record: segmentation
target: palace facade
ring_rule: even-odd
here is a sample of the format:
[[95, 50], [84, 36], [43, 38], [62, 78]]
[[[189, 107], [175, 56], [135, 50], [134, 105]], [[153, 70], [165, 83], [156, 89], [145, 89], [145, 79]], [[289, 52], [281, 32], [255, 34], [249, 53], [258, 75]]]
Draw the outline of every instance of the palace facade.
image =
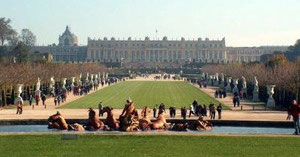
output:
[[129, 37], [128, 40], [116, 40], [114, 37], [107, 41], [107, 38], [95, 40], [88, 39], [88, 43], [87, 60], [89, 61], [108, 62], [169, 62], [175, 62], [179, 63], [188, 62], [223, 63], [226, 62], [226, 54], [225, 37], [221, 40], [211, 40], [207, 39], [203, 40], [200, 38], [197, 40], [186, 40], [182, 37], [181, 40], [168, 40], [166, 36], [161, 40], [150, 40], [148, 36], [143, 40], [132, 40]]
[[243, 63], [256, 62], [260, 62], [261, 60], [261, 56], [267, 54], [272, 54], [275, 52], [279, 52], [284, 53], [287, 51], [288, 47], [286, 46], [262, 46], [258, 47], [226, 47], [227, 55], [227, 62], [232, 63]]
[[105, 37], [97, 40], [88, 38], [88, 42], [87, 46], [79, 46], [77, 36], [71, 32], [69, 27], [67, 26], [64, 32], [59, 37], [59, 45], [39, 46], [31, 47], [31, 52], [49, 53], [53, 55], [53, 62], [91, 62], [114, 63], [144, 63], [150, 65], [153, 63], [157, 64], [168, 63], [173, 63], [180, 64], [192, 62], [195, 63], [223, 63], [236, 62], [240, 63], [255, 62], [259, 62], [262, 55], [267, 54], [272, 54], [275, 52], [286, 52], [288, 46], [275, 46], [253, 47], [226, 47], [225, 37], [221, 40], [214, 40], [198, 38], [197, 40], [187, 40], [183, 37], [179, 40], [168, 40], [167, 36], [160, 40], [150, 40], [149, 36], [142, 40], [134, 40], [129, 37], [127, 40], [118, 40], [113, 37], [109, 39]]

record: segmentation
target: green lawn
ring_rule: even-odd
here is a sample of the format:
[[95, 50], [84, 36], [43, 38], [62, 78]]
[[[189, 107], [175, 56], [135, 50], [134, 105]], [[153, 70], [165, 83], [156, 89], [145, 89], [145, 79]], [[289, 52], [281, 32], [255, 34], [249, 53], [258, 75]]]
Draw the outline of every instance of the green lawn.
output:
[[97, 92], [84, 97], [77, 100], [69, 103], [60, 108], [88, 108], [90, 107], [97, 108], [100, 101], [107, 105], [111, 106], [115, 108], [123, 108], [125, 101], [130, 97], [134, 101], [136, 108], [141, 108], [144, 106], [152, 107], [156, 104], [164, 103], [167, 106], [175, 106], [178, 108], [184, 106], [188, 106], [196, 99], [199, 103], [208, 105], [211, 101], [217, 105], [219, 102], [213, 98], [203, 92], [197, 88], [185, 82], [179, 82], [151, 81], [130, 81], [126, 82], [123, 82], [103, 89]]
[[299, 156], [299, 150], [300, 140], [296, 137], [273, 137], [221, 136], [178, 136], [168, 135], [170, 136], [156, 135], [141, 136], [135, 135], [81, 135], [77, 140], [61, 140], [61, 135], [8, 135], [6, 136], [0, 136], [0, 148], [1, 156], [20, 156], [24, 157], [41, 156], [90, 156], [117, 157], [121, 156], [128, 157], [132, 156], [137, 157], [146, 157], [151, 156], [155, 157], [164, 156], [181, 157], [185, 156], [189, 157], [210, 156], [232, 157], [263, 156], [273, 156], [286, 157]]

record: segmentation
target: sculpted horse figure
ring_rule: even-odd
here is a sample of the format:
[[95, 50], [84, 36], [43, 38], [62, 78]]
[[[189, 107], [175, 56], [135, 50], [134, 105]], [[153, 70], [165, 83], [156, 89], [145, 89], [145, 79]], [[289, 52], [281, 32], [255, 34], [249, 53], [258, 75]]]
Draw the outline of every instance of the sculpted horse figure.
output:
[[140, 130], [145, 131], [150, 129], [150, 125], [151, 121], [149, 117], [148, 118], [148, 113], [149, 115], [151, 111], [147, 106], [145, 107], [144, 107], [141, 113], [141, 118], [139, 120], [139, 128]]
[[120, 116], [125, 116], [125, 117], [130, 115], [134, 115], [135, 109], [135, 108], [134, 104], [132, 100], [128, 99], [126, 102], [126, 103], [122, 112]]
[[51, 129], [56, 128], [54, 129], [66, 130], [68, 129], [68, 125], [65, 120], [60, 113], [60, 112], [57, 111], [57, 113], [53, 115], [51, 115], [48, 119], [48, 128]]
[[175, 131], [187, 131], [188, 125], [187, 123], [181, 124], [183, 123], [179, 123], [177, 124], [173, 124], [170, 128], [170, 130]]
[[100, 120], [98, 116], [95, 111], [91, 108], [89, 110], [89, 116], [88, 121], [86, 125], [86, 130], [93, 130], [104, 129], [104, 123], [101, 121]]
[[128, 103], [126, 103], [121, 115], [119, 116], [120, 126], [120, 130], [123, 131], [137, 131], [138, 129], [139, 123], [139, 119], [137, 110], [136, 110], [133, 102], [130, 99], [126, 101]]
[[106, 106], [106, 108], [105, 106], [101, 112], [101, 114], [107, 113], [107, 117], [105, 121], [105, 123], [109, 128], [107, 129], [114, 130], [118, 130], [119, 128], [119, 123], [114, 116], [113, 112], [111, 111], [114, 109], [108, 106]]
[[164, 110], [160, 109], [159, 110], [158, 114], [159, 114], [156, 120], [153, 121], [150, 125], [151, 129], [155, 130], [164, 129], [168, 129], [170, 127], [170, 123], [167, 123], [166, 120]]
[[78, 131], [84, 131], [85, 130], [83, 126], [77, 123], [73, 123], [75, 124], [70, 124], [68, 127], [69, 130]]
[[187, 127], [191, 130], [204, 131], [206, 131], [211, 130], [213, 126], [212, 125], [211, 123], [206, 120], [204, 120], [203, 116], [200, 116], [199, 119], [194, 122], [190, 125]]

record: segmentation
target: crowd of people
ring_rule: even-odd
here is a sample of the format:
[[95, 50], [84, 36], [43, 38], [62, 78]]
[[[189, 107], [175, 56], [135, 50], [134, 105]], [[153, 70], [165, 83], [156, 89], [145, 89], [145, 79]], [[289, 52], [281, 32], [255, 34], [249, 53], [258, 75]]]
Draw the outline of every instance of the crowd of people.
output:
[[101, 86], [110, 85], [115, 83], [119, 80], [115, 78], [111, 78], [109, 79], [103, 80], [97, 83], [86, 82], [81, 85], [76, 84], [72, 85], [70, 84], [66, 84], [65, 87], [61, 87], [57, 86], [55, 90], [51, 90], [49, 93], [48, 97], [46, 93], [47, 89], [41, 88], [41, 91], [29, 91], [29, 93], [25, 91], [21, 92], [22, 101], [16, 102], [17, 111], [16, 114], [22, 114], [23, 110], [24, 100], [28, 100], [29, 106], [33, 109], [40, 104], [41, 101], [45, 109], [47, 108], [47, 104], [46, 102], [47, 98], [52, 97], [53, 97], [53, 101], [55, 106], [58, 106], [63, 103], [67, 101], [67, 96], [71, 93], [76, 96], [80, 96], [89, 94], [91, 90], [96, 90]]
[[226, 98], [227, 94], [226, 90], [224, 89], [222, 90], [216, 90], [215, 93], [215, 98]]
[[[223, 106], [222, 108], [222, 104], [220, 104], [216, 107], [214, 103], [210, 103], [208, 107], [204, 104], [202, 105], [197, 102], [197, 100], [194, 100], [190, 106], [189, 109], [189, 113], [188, 117], [194, 116], [197, 117], [201, 116], [206, 117], [208, 117], [213, 120], [216, 119], [216, 111], [218, 114], [218, 119], [222, 119], [222, 115], [221, 117]], [[157, 111], [160, 110], [166, 113], [167, 111], [166, 107], [164, 103], [160, 103], [162, 104], [157, 104], [153, 107], [152, 111], [153, 115], [153, 118], [155, 118], [158, 116]], [[169, 114], [170, 118], [176, 118], [176, 107], [174, 106], [170, 106], [169, 109]], [[180, 110], [180, 116], [184, 119], [188, 118], [187, 117], [188, 109], [185, 107], [181, 107]], [[103, 114], [101, 114], [104, 106], [103, 105], [101, 101], [98, 105], [99, 113], [99, 117], [103, 116]], [[209, 115], [206, 113], [209, 112]]]

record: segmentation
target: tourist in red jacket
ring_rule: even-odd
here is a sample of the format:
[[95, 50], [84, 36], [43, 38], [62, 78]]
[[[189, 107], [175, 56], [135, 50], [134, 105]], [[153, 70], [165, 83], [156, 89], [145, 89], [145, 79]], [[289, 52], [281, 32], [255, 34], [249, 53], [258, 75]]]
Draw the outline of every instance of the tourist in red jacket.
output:
[[292, 105], [289, 109], [289, 111], [293, 118], [295, 129], [295, 134], [298, 135], [299, 135], [300, 129], [300, 118], [299, 120], [300, 112], [300, 105], [295, 101], [297, 100], [294, 100]]

